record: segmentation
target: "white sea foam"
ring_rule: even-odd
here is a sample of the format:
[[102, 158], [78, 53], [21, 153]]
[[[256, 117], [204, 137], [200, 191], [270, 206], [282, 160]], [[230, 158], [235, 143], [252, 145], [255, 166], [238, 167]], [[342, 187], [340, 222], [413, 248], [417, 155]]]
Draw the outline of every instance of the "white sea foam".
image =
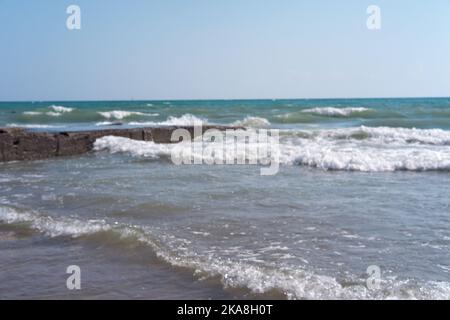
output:
[[62, 126], [53, 125], [35, 124], [18, 124], [13, 123], [5, 125], [8, 127], [19, 128], [41, 129], [40, 128], [46, 129], [44, 128], [61, 128]]
[[341, 170], [364, 171], [368, 172], [406, 170], [416, 171], [439, 170], [450, 170], [450, 149], [448, 145], [450, 141], [450, 132], [436, 129], [429, 130], [394, 128], [373, 128], [362, 127], [358, 128], [327, 130], [312, 132], [305, 132], [296, 138], [288, 137], [283, 141], [281, 149], [281, 163], [295, 163], [330, 170]]
[[58, 117], [63, 115], [63, 114], [72, 112], [75, 109], [62, 106], [59, 106], [53, 105], [48, 107], [51, 111], [44, 112], [42, 111], [29, 111], [23, 112], [24, 115], [31, 116], [36, 116], [45, 115], [54, 117]]
[[[190, 126], [202, 123], [203, 125], [207, 124], [211, 124], [207, 119], [198, 117], [194, 115], [190, 114], [185, 114], [178, 117], [172, 116], [168, 117], [167, 120], [159, 122], [150, 121], [142, 122], [130, 122], [129, 125], [147, 125], [168, 126], [172, 126], [176, 125], [181, 126]], [[242, 120], [238, 120], [230, 124], [232, 126], [240, 126], [252, 128], [261, 128], [265, 127], [270, 126], [270, 122], [266, 118], [248, 116]]]
[[103, 221], [97, 220], [81, 221], [77, 219], [67, 218], [54, 218], [49, 216], [45, 216], [34, 213], [26, 212], [19, 212], [15, 209], [4, 207], [0, 207], [0, 221], [9, 224], [28, 223], [32, 229], [36, 230], [51, 237], [64, 236], [77, 237], [89, 234], [97, 233], [97, 232], [109, 230], [111, 228]]
[[131, 116], [139, 116], [154, 117], [159, 115], [160, 114], [152, 113], [134, 112], [132, 111], [114, 110], [115, 111], [99, 112], [98, 113], [105, 118], [110, 119], [116, 119], [121, 120]]
[[71, 108], [68, 108], [68, 107], [52, 105], [53, 106], [49, 106], [49, 110], [50, 109], [57, 113], [69, 113], [73, 111], [75, 109]]
[[22, 113], [25, 115], [30, 116], [36, 116], [44, 114], [42, 112], [32, 111], [27, 111]]
[[301, 112], [308, 113], [330, 116], [344, 116], [342, 117], [349, 116], [355, 113], [359, 113], [371, 110], [371, 109], [360, 107], [348, 107], [344, 108], [328, 107], [316, 107], [318, 108], [306, 109]]
[[[134, 126], [158, 126], [158, 122], [150, 121], [130, 121], [132, 122], [128, 122], [127, 125]], [[109, 122], [107, 123], [111, 123], [113, 122]]]
[[266, 119], [261, 117], [259, 117], [248, 116], [242, 120], [239, 120], [233, 123], [232, 124], [232, 125], [239, 126], [255, 128], [261, 128], [270, 126], [270, 122]]
[[119, 137], [112, 136], [108, 136], [96, 140], [94, 144], [94, 150], [99, 151], [103, 150], [107, 150], [112, 153], [128, 153], [134, 156], [155, 159], [165, 156], [169, 156], [171, 154], [171, 150], [175, 147], [175, 145], [169, 144], [158, 144], [151, 141], [149, 142], [140, 141]]
[[[127, 124], [131, 125], [170, 126], [176, 125], [183, 126], [191, 126], [199, 123], [208, 124], [208, 120], [191, 114], [185, 114], [180, 116], [169, 116], [165, 121], [131, 121]], [[133, 116], [150, 117], [156, 117], [160, 115], [157, 113], [149, 113], [134, 111], [115, 110], [113, 111], [97, 112], [103, 117], [110, 121], [101, 121], [95, 124], [98, 125], [106, 125], [113, 124], [115, 120], [125, 120], [125, 119]], [[230, 125], [240, 126], [256, 128], [261, 128], [270, 126], [270, 122], [266, 118], [249, 116], [241, 120], [239, 120], [232, 123]], [[22, 114], [29, 116], [40, 116], [44, 115], [54, 117], [60, 117], [76, 109], [59, 106], [50, 106], [51, 111], [44, 112], [42, 111], [27, 111]]]
[[113, 123], [115, 122], [107, 121], [101, 121], [103, 122], [98, 122], [94, 125], [99, 126], [107, 126], [115, 124]]
[[[238, 142], [237, 148], [234, 141], [225, 141], [224, 144], [213, 146], [208, 142], [196, 141], [192, 143], [162, 144], [152, 142], [138, 141], [121, 137], [107, 136], [96, 140], [94, 144], [94, 150], [99, 151], [105, 150], [113, 154], [118, 153], [123, 153], [128, 154], [134, 157], [141, 157], [149, 159], [169, 159], [176, 160], [171, 157], [181, 157], [177, 160], [190, 159], [196, 163], [228, 163], [232, 162], [236, 163], [237, 159], [244, 159], [253, 163], [259, 163], [269, 160], [258, 152], [263, 147], [269, 147], [268, 143], [255, 142], [250, 144], [243, 142]], [[204, 147], [211, 147], [209, 151], [213, 150], [220, 150], [220, 152], [204, 152]], [[245, 150], [245, 154], [240, 152]]]
[[20, 212], [10, 207], [0, 207], [0, 221], [7, 224], [27, 224], [32, 229], [51, 237], [58, 237], [63, 236], [76, 238], [101, 232], [114, 232], [121, 238], [130, 238], [147, 245], [154, 250], [159, 259], [171, 265], [190, 269], [198, 276], [202, 278], [219, 277], [224, 287], [247, 288], [254, 293], [261, 294], [276, 290], [292, 299], [450, 299], [450, 284], [446, 282], [436, 282], [432, 281], [420, 284], [410, 280], [397, 280], [393, 278], [384, 278], [381, 283], [382, 290], [371, 291], [366, 288], [364, 279], [352, 281], [356, 284], [344, 286], [332, 276], [321, 275], [299, 267], [286, 265], [276, 265], [260, 260], [258, 265], [239, 260], [219, 257], [213, 250], [206, 253], [198, 253], [185, 246], [188, 242], [184, 239], [177, 238], [170, 234], [156, 233], [149, 228], [143, 228], [115, 223], [111, 224], [103, 220], [91, 220], [85, 221], [74, 218], [59, 218], [41, 215], [33, 212]]
[[208, 120], [202, 119], [191, 114], [184, 114], [183, 116], [177, 117], [171, 116], [165, 121], [157, 123], [157, 124], [162, 125], [173, 125], [186, 126], [193, 125], [197, 123], [201, 122], [206, 125], [207, 121]]
[[63, 113], [57, 112], [49, 112], [45, 113], [46, 115], [54, 117], [59, 117], [63, 115]]
[[[450, 135], [448, 131], [434, 129], [429, 130], [394, 128], [373, 128], [361, 127], [355, 128], [315, 131], [290, 132], [286, 135], [282, 136], [279, 147], [280, 163], [288, 165], [297, 164], [320, 168], [326, 170], [341, 170], [371, 172], [404, 170], [413, 171], [450, 171]], [[173, 148], [179, 148], [184, 155], [189, 155], [195, 159], [218, 162], [220, 154], [206, 155], [215, 159], [205, 159], [201, 148], [191, 148], [191, 144], [156, 144], [152, 142], [135, 141], [126, 138], [114, 137], [104, 137], [96, 141], [95, 150], [108, 150], [112, 153], [124, 152], [137, 157], [146, 157], [154, 159], [162, 157], [169, 157]], [[247, 149], [247, 160], [258, 160], [257, 147], [243, 143], [238, 149]], [[225, 153], [229, 150], [235, 151], [233, 148], [225, 148]], [[269, 140], [268, 146], [276, 141]]]
[[380, 143], [396, 143], [411, 144], [415, 143], [435, 145], [450, 145], [450, 131], [439, 129], [427, 129], [380, 127], [372, 127], [360, 126], [362, 127], [350, 128], [346, 128], [308, 132], [306, 131], [300, 131], [298, 132], [318, 138], [341, 139], [371, 139], [371, 141], [377, 141]]
[[[179, 117], [171, 116], [167, 118], [167, 120], [159, 122], [130, 122], [130, 125], [170, 125], [189, 126], [194, 125], [199, 123], [206, 124], [211, 124], [206, 118], [202, 118], [191, 114], [185, 114]], [[248, 116], [242, 120], [238, 120], [230, 124], [232, 126], [241, 126], [253, 128], [261, 128], [265, 127], [270, 126], [270, 122], [266, 119], [261, 117]]]

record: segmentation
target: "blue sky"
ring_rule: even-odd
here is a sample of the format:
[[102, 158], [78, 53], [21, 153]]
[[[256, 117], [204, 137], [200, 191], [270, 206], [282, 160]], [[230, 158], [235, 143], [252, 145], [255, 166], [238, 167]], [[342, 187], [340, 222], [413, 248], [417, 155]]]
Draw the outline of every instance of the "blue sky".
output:
[[[0, 100], [42, 100], [193, 99], [286, 98], [393, 97], [438, 96], [450, 96], [450, 1], [392, 0], [301, 1], [279, 0], [62, 0], [0, 0]], [[69, 32], [66, 27], [66, 8], [71, 4], [80, 5], [82, 15], [82, 30]], [[367, 15], [366, 10], [370, 4], [379, 5], [382, 15], [382, 30], [371, 31], [366, 28]]]

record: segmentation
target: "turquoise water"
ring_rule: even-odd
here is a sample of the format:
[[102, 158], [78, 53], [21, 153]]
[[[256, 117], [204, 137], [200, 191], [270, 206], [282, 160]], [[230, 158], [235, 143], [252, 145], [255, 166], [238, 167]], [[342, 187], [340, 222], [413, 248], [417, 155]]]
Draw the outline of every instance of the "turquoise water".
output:
[[223, 101], [219, 100], [209, 101], [130, 101], [114, 102], [110, 101], [90, 102], [30, 102], [0, 103], [0, 126], [22, 126], [51, 129], [56, 127], [83, 128], [105, 126], [109, 123], [120, 123], [127, 125], [176, 124], [188, 123], [193, 116], [208, 122], [221, 124], [244, 123], [247, 117], [257, 117], [256, 124], [268, 121], [272, 127], [282, 128], [341, 127], [368, 126], [373, 127], [382, 126], [427, 129], [431, 128], [450, 129], [450, 99], [446, 98], [424, 99], [396, 99], [304, 100], [243, 100]]
[[[208, 299], [237, 298], [326, 299], [450, 299], [450, 99], [434, 99], [287, 100], [241, 101], [158, 101], [0, 103], [0, 126], [25, 126], [35, 130], [59, 130], [129, 126], [189, 124], [198, 119], [211, 123], [244, 125], [248, 127], [280, 129], [280, 171], [274, 176], [261, 176], [259, 166], [175, 165], [170, 161], [170, 146], [110, 137], [98, 139], [95, 152], [78, 157], [0, 164], [0, 298], [110, 298], [163, 299], [167, 298]], [[82, 290], [74, 292], [66, 289], [66, 267], [77, 264], [82, 269]], [[367, 287], [369, 265], [379, 267], [381, 275], [378, 289]]]

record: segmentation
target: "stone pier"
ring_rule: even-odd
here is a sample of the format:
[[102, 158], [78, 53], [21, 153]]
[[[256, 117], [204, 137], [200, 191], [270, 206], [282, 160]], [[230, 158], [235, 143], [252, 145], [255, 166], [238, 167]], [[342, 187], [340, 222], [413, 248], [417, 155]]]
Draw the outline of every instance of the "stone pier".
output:
[[[153, 141], [156, 143], [172, 143], [171, 138], [173, 131], [180, 128], [187, 129], [194, 137], [194, 127], [190, 126], [168, 126], [166, 127], [136, 128], [126, 129], [111, 129], [73, 132], [35, 132], [19, 128], [0, 128], [0, 162], [32, 160], [46, 159], [54, 157], [72, 156], [86, 153], [92, 150], [96, 139], [106, 136], [115, 136], [124, 137], [136, 140], [147, 141]], [[219, 126], [203, 126], [203, 132], [209, 129], [216, 129], [220, 130], [233, 129], [237, 127]]]

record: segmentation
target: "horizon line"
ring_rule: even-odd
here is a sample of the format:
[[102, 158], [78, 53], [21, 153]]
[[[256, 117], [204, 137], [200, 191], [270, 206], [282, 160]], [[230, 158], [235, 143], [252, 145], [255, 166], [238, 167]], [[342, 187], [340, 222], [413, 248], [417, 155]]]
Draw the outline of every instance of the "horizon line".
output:
[[128, 102], [132, 101], [137, 102], [141, 101], [146, 102], [163, 102], [172, 101], [176, 102], [185, 101], [272, 101], [295, 100], [371, 100], [394, 99], [450, 99], [450, 96], [409, 96], [411, 97], [403, 96], [393, 96], [391, 97], [352, 97], [338, 98], [334, 97], [326, 98], [219, 98], [179, 99], [132, 99], [134, 98], [126, 99], [64, 99], [60, 100], [56, 99], [48, 100], [0, 100], [0, 103], [33, 103], [56, 102], [124, 102]]

